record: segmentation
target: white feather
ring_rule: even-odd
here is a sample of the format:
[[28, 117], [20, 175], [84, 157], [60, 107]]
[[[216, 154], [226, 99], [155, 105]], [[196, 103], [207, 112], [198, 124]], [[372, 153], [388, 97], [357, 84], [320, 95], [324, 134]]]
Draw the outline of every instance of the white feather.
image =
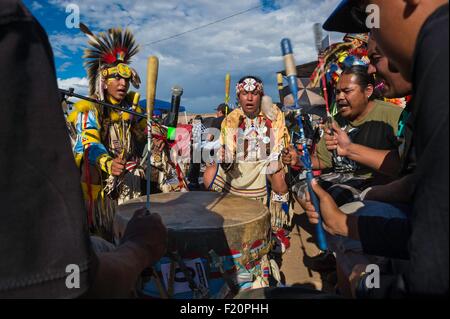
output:
[[273, 102], [271, 97], [266, 95], [264, 96], [263, 96], [261, 104], [261, 109], [263, 113], [266, 117], [272, 121], [276, 120], [276, 116], [277, 116], [276, 112], [273, 107]]
[[90, 41], [94, 44], [100, 45], [99, 44], [99, 43], [96, 37], [88, 34], [86, 34], [89, 40]]

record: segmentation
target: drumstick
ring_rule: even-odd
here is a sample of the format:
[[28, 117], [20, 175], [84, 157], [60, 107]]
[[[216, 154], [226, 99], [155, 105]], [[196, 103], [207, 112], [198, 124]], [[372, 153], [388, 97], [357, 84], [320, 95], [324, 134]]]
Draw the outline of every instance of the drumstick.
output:
[[151, 121], [155, 103], [156, 89], [158, 74], [159, 61], [156, 56], [152, 56], [148, 58], [147, 71], [147, 86], [146, 90], [147, 106], [147, 128], [148, 132], [147, 145], [147, 172], [146, 176], [147, 180], [147, 192], [146, 207], [149, 212], [150, 208], [150, 193], [151, 165], [151, 154], [152, 132], [152, 128]]
[[[277, 87], [279, 95], [280, 104], [283, 108], [285, 106], [284, 105], [282, 93], [284, 85], [283, 84], [283, 74], [281, 73], [277, 73]], [[289, 188], [289, 198], [292, 198], [290, 187], [292, 180], [292, 170], [290, 166], [291, 165], [288, 165], [287, 178], [287, 184]], [[289, 132], [287, 128], [283, 135], [284, 147], [284, 148], [288, 148], [289, 144], [287, 140]], [[291, 142], [292, 144], [292, 139]]]
[[168, 289], [167, 294], [168, 292], [168, 296], [170, 299], [173, 295], [174, 286], [175, 272], [175, 262], [173, 261], [171, 261], [170, 266], [169, 276], [168, 285]]
[[[302, 120], [301, 109], [297, 98], [294, 98], [295, 108], [299, 113], [298, 120], [299, 132], [303, 147], [303, 151], [301, 157], [303, 163], [306, 171], [306, 178], [310, 197], [315, 209], [319, 214], [319, 221], [316, 227], [316, 232], [318, 245], [321, 250], [327, 251], [327, 246], [325, 234], [322, 224], [320, 213], [319, 201], [311, 186], [311, 181], [313, 180], [312, 165], [311, 158], [307, 146]], [[286, 73], [290, 89], [294, 97], [298, 97], [298, 87], [296, 66], [291, 43], [290, 40], [286, 38], [281, 41], [281, 47], [286, 69]]]
[[136, 110], [137, 106], [138, 108], [140, 98], [140, 94], [139, 93], [135, 93], [133, 100], [132, 105], [133, 110]]
[[[226, 106], [225, 108], [224, 121], [227, 117], [229, 112], [229, 100], [230, 96], [231, 78], [230, 73], [227, 73], [225, 79], [225, 102]], [[226, 144], [227, 139], [226, 135], [226, 131], [225, 127], [222, 127], [221, 130], [221, 134], [223, 134], [224, 143]], [[224, 147], [225, 150], [225, 145]]]
[[169, 299], [168, 293], [167, 293], [165, 289], [157, 272], [155, 267], [152, 267], [153, 272], [153, 276], [154, 280], [159, 292], [162, 299]]
[[225, 83], [225, 101], [226, 107], [225, 116], [229, 115], [228, 114], [229, 108], [230, 90], [231, 78], [229, 73], [226, 74]]

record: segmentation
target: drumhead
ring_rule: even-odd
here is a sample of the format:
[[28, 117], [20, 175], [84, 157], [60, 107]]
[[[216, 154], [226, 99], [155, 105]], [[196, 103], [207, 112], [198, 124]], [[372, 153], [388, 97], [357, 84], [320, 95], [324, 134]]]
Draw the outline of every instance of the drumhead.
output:
[[[228, 195], [211, 192], [173, 192], [171, 193], [152, 194], [150, 202], [151, 212], [160, 214], [165, 225], [170, 229], [178, 230], [222, 228], [227, 227], [232, 227], [243, 224], [251, 223], [260, 218], [267, 213], [267, 208], [259, 201], [252, 200], [232, 195]], [[131, 200], [119, 206], [118, 213], [122, 219], [129, 220], [137, 209], [145, 207], [146, 199], [146, 195], [138, 198]]]
[[[267, 207], [259, 201], [244, 198], [228, 194], [223, 194], [211, 192], [193, 192], [179, 193], [151, 194], [151, 212], [160, 214], [169, 232], [169, 249], [175, 249], [181, 254], [205, 255], [212, 249], [219, 254], [225, 252], [236, 251], [249, 255], [248, 251], [261, 241], [263, 245], [268, 243], [270, 230], [270, 216]], [[116, 238], [121, 238], [128, 222], [136, 210], [145, 206], [146, 195], [127, 202], [119, 206], [115, 221], [115, 232]]]

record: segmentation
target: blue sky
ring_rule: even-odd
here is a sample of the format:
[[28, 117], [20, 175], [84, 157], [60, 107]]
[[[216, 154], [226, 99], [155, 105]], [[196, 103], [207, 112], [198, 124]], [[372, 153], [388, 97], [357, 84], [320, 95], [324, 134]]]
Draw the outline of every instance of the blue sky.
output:
[[[195, 113], [209, 112], [224, 100], [224, 81], [226, 73], [230, 71], [233, 85], [242, 75], [251, 74], [260, 76], [265, 83], [266, 93], [277, 100], [276, 79], [276, 72], [283, 68], [279, 45], [282, 38], [287, 37], [291, 39], [294, 47], [297, 63], [309, 62], [316, 58], [312, 28], [314, 22], [323, 22], [337, 5], [340, 0], [230, 0], [226, 1], [198, 0], [183, 1], [179, 0], [121, 0], [49, 0], [45, 1], [23, 0], [48, 33], [54, 52], [59, 84], [62, 88], [74, 87], [78, 92], [87, 94], [87, 82], [82, 57], [87, 41], [87, 37], [76, 28], [70, 29], [66, 27], [66, 9], [68, 4], [75, 4], [80, 8], [80, 20], [96, 32], [113, 27], [128, 27], [135, 34], [137, 41], [141, 46], [141, 51], [133, 60], [133, 65], [137, 70], [144, 82], [139, 91], [145, 96], [145, 83], [146, 61], [148, 56], [155, 55], [161, 59], [157, 89], [157, 99], [170, 100], [170, 88], [176, 84], [185, 88], [181, 103], [187, 106], [189, 111]], [[172, 36], [229, 17], [233, 17], [169, 40], [159, 41]], [[336, 41], [342, 39], [342, 34], [332, 34], [332, 39]], [[259, 5], [262, 7], [236, 15]]]

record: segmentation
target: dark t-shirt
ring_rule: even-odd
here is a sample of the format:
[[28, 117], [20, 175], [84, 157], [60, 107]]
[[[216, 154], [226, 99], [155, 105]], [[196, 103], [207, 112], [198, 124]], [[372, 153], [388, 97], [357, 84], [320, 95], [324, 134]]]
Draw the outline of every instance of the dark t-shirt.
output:
[[[0, 202], [2, 206], [0, 210], [0, 298], [68, 298], [80, 296], [89, 288], [88, 271], [94, 268], [87, 228], [87, 220], [79, 180], [79, 175], [74, 161], [58, 92], [52, 52], [45, 32], [19, 0], [1, 0], [0, 6], [0, 86], [2, 91], [0, 96]], [[70, 270], [69, 264], [77, 266], [80, 272], [80, 288], [67, 289], [66, 278], [70, 273], [76, 275], [76, 266]]]
[[[396, 137], [399, 119], [402, 112], [401, 108], [393, 104], [378, 100], [373, 101], [373, 109], [363, 118], [356, 121], [349, 121], [338, 114], [335, 119], [341, 128], [346, 131], [352, 142], [358, 144], [377, 149], [388, 150], [398, 149], [398, 141]], [[383, 184], [388, 181], [387, 177], [363, 165], [357, 163], [345, 157], [338, 157], [338, 161], [333, 164], [332, 153], [328, 151], [326, 145], [324, 136], [322, 137], [317, 146], [317, 155], [324, 169], [332, 169], [337, 172], [353, 173], [359, 177], [374, 178], [374, 184]]]
[[417, 158], [417, 165], [414, 173], [417, 183], [413, 199], [413, 212], [409, 220], [386, 220], [381, 218], [359, 217], [359, 232], [365, 253], [409, 258], [410, 262], [409, 270], [393, 280], [391, 285], [384, 291], [393, 294], [401, 292], [412, 295], [431, 295], [448, 293], [449, 279], [449, 194], [449, 98], [448, 94], [449, 80], [449, 25], [447, 4], [438, 9], [425, 23], [420, 32], [415, 53], [413, 69], [414, 103], [412, 110], [413, 124], [409, 147], [413, 144]]

